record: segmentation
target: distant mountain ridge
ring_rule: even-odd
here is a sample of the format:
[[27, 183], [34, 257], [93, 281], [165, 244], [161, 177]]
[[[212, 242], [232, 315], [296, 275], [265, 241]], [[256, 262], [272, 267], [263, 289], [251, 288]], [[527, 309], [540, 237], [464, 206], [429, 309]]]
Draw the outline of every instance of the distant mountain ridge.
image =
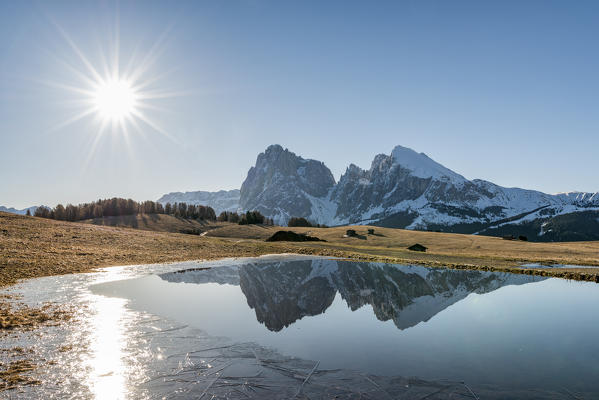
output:
[[494, 235], [523, 235], [533, 240], [546, 241], [579, 240], [599, 240], [599, 193], [572, 192], [552, 195], [532, 190], [503, 187], [481, 179], [469, 180], [433, 160], [426, 155], [398, 145], [388, 154], [375, 155], [369, 170], [364, 170], [351, 163], [337, 183], [328, 167], [320, 161], [305, 159], [278, 145], [271, 145], [257, 157], [255, 166], [251, 167], [239, 193], [238, 210], [257, 210], [283, 225], [292, 217], [303, 217], [315, 223], [330, 225], [367, 224], [411, 229]]
[[21, 215], [26, 215], [27, 211], [29, 210], [31, 215], [33, 215], [39, 206], [32, 206], [27, 208], [21, 209], [16, 209], [12, 207], [8, 208], [4, 206], [0, 206], [0, 211], [5, 212]]
[[189, 192], [173, 192], [164, 195], [156, 201], [163, 204], [170, 203], [183, 203], [209, 206], [213, 208], [217, 214], [217, 215], [223, 211], [236, 211], [239, 209], [240, 193], [240, 189], [235, 189], [231, 190], [223, 190], [216, 192], [201, 191]]

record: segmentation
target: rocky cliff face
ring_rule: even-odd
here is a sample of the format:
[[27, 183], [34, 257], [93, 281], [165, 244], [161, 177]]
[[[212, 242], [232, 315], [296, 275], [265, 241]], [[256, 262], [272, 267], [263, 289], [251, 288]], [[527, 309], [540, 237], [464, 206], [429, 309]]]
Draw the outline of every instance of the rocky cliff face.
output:
[[335, 182], [331, 171], [320, 161], [304, 159], [278, 145], [272, 145], [267, 148], [265, 152], [259, 154], [255, 166], [250, 168], [246, 180], [242, 183], [240, 205], [243, 210], [258, 210], [263, 214], [273, 218], [275, 222], [283, 224], [291, 217], [307, 217], [311, 215], [313, 204], [327, 197]]

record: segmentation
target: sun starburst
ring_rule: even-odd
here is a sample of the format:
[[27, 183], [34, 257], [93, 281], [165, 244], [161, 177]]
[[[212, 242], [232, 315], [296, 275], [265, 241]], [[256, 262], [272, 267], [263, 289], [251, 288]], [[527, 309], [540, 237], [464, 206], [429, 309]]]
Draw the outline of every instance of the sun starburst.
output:
[[52, 129], [61, 129], [83, 119], [89, 119], [93, 125], [89, 130], [94, 137], [90, 147], [87, 162], [91, 159], [100, 140], [107, 134], [123, 138], [126, 145], [130, 146], [130, 136], [133, 131], [143, 136], [146, 130], [157, 132], [174, 142], [178, 141], [149, 116], [148, 111], [165, 111], [152, 102], [185, 94], [181, 92], [161, 90], [155, 86], [165, 75], [149, 76], [149, 72], [162, 50], [165, 34], [162, 35], [145, 55], [139, 57], [135, 51], [126, 64], [125, 68], [121, 68], [120, 45], [120, 38], [117, 30], [112, 41], [107, 47], [112, 48], [110, 62], [103, 53], [97, 58], [104, 60], [102, 69], [93, 64], [88, 57], [56, 22], [56, 27], [77, 57], [79, 67], [61, 58], [61, 63], [77, 82], [76, 84], [68, 84], [51, 81], [46, 83], [69, 92], [74, 96], [69, 103], [77, 105], [77, 111]]

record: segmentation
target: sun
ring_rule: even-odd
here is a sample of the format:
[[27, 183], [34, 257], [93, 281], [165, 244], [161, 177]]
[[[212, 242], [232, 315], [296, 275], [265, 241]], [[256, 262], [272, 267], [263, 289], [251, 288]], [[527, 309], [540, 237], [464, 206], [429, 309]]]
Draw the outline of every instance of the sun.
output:
[[47, 85], [68, 91], [71, 95], [65, 103], [75, 110], [68, 118], [49, 130], [52, 131], [61, 129], [83, 119], [88, 119], [93, 123], [86, 132], [90, 134], [90, 142], [87, 146], [89, 152], [84, 165], [89, 163], [102, 139], [109, 135], [114, 139], [122, 139], [126, 149], [132, 156], [133, 148], [131, 140], [135, 134], [140, 139], [146, 139], [149, 131], [157, 132], [172, 142], [178, 144], [177, 138], [164, 129], [154, 120], [160, 112], [169, 111], [154, 103], [166, 99], [183, 95], [188, 92], [173, 91], [161, 89], [162, 81], [169, 73], [165, 72], [150, 75], [154, 65], [163, 50], [164, 34], [153, 44], [147, 53], [135, 50], [131, 52], [128, 60], [123, 60], [120, 56], [120, 39], [117, 28], [114, 35], [107, 35], [108, 41], [101, 47], [109, 50], [106, 54], [102, 51], [86, 55], [60, 25], [54, 24], [76, 57], [68, 56], [59, 58], [60, 65], [72, 74], [71, 82], [46, 81]]
[[99, 115], [104, 120], [108, 120], [112, 122], [119, 122], [126, 118], [130, 117], [135, 113], [138, 99], [138, 94], [127, 80], [115, 79], [99, 83], [95, 91], [93, 101]]

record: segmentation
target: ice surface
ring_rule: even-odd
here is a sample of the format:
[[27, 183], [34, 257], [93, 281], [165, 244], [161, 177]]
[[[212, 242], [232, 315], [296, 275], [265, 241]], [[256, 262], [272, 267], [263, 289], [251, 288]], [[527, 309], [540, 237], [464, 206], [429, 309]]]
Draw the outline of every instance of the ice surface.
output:
[[[22, 296], [18, 301], [34, 306], [47, 301], [76, 305], [77, 311], [74, 319], [62, 325], [45, 327], [40, 330], [8, 333], [0, 340], [0, 363], [9, 362], [15, 358], [10, 352], [1, 350], [19, 346], [26, 349], [34, 347], [33, 360], [41, 366], [32, 373], [44, 383], [38, 386], [28, 386], [5, 393], [12, 399], [48, 398], [117, 399], [192, 398], [211, 399], [334, 399], [469, 399], [476, 398], [495, 399], [572, 398], [571, 392], [566, 390], [505, 391], [495, 386], [470, 384], [457, 381], [422, 379], [416, 377], [375, 375], [361, 372], [359, 362], [340, 369], [322, 369], [318, 359], [300, 359], [251, 342], [235, 342], [223, 337], [211, 336], [204, 331], [164, 317], [133, 309], [126, 299], [95, 294], [89, 287], [98, 284], [138, 278], [158, 273], [173, 276], [185, 274], [177, 271], [195, 269], [197, 275], [207, 274], [203, 268], [209, 267], [215, 270], [210, 279], [228, 284], [233, 268], [250, 262], [258, 265], [289, 260], [316, 260], [311, 278], [330, 277], [334, 272], [332, 264], [321, 258], [317, 259], [297, 256], [270, 256], [253, 259], [232, 259], [206, 263], [181, 263], [108, 268], [96, 273], [69, 275], [28, 280], [3, 291]], [[428, 270], [421, 267], [409, 267], [405, 270], [425, 277]], [[374, 295], [373, 289], [360, 291], [362, 297]]]

